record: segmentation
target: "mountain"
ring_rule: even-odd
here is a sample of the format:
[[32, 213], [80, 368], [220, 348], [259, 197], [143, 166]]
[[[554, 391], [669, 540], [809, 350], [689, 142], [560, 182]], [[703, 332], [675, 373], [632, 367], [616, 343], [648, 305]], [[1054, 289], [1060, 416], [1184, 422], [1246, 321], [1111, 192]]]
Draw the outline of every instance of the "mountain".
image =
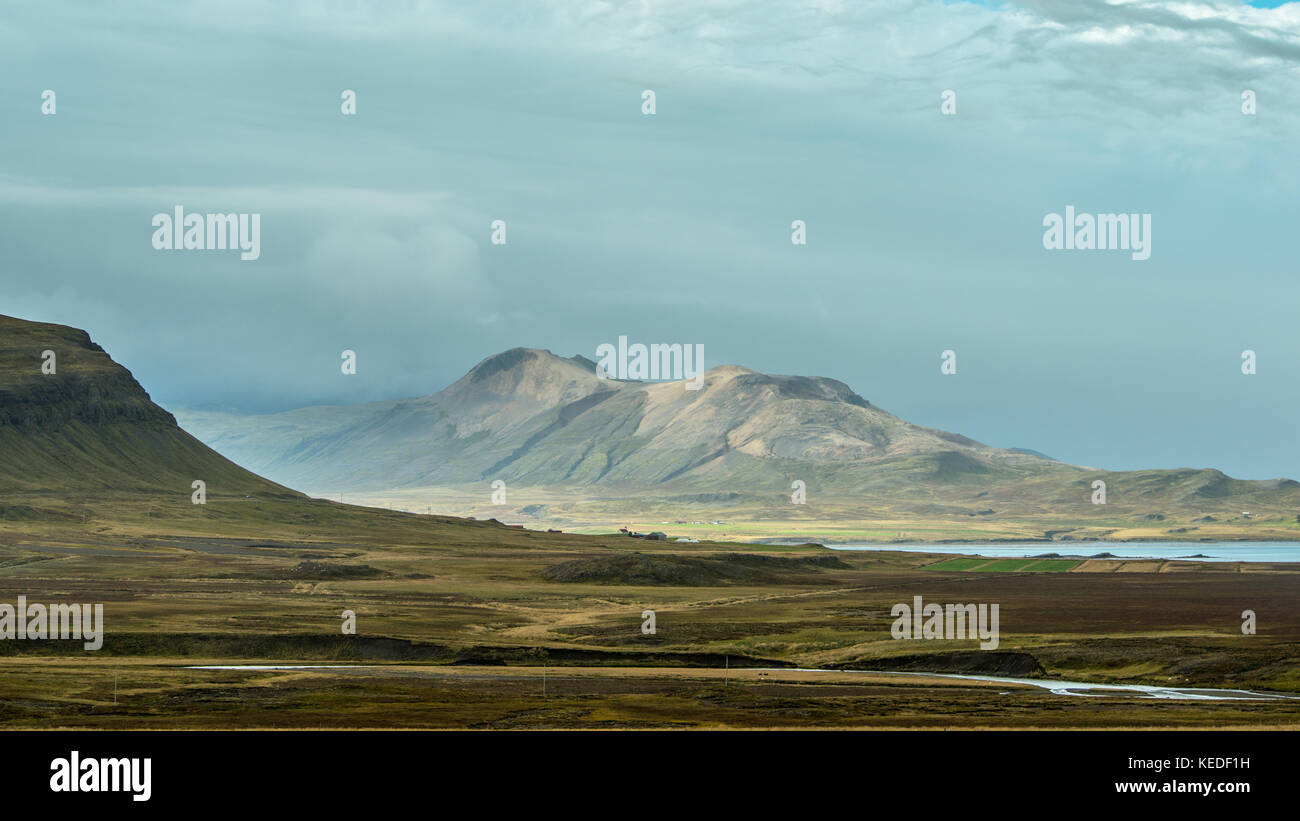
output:
[[[730, 511], [747, 522], [772, 521], [769, 533], [794, 532], [781, 521], [831, 525], [830, 539], [893, 538], [928, 541], [964, 538], [1265, 538], [1300, 539], [1300, 484], [1290, 480], [1240, 481], [1211, 468], [1109, 472], [1060, 463], [1032, 451], [994, 448], [957, 434], [913, 425], [878, 408], [836, 379], [767, 375], [737, 366], [719, 366], [704, 373], [698, 391], [681, 382], [638, 382], [600, 378], [591, 360], [520, 347], [485, 359], [456, 383], [431, 396], [350, 406], [310, 408], [263, 416], [181, 411], [178, 418], [154, 403], [133, 376], [79, 329], [0, 316], [0, 523], [49, 519], [84, 525], [91, 516], [144, 534], [165, 518], [194, 532], [266, 532], [268, 528], [335, 529], [363, 536], [371, 530], [409, 526], [400, 520], [307, 498], [297, 491], [358, 494], [369, 503], [397, 502], [474, 515], [528, 517], [604, 527], [625, 517]], [[489, 481], [506, 480], [516, 507], [487, 503]], [[209, 498], [235, 503], [199, 508], [189, 503], [192, 481], [204, 480]], [[485, 524], [436, 517], [440, 527], [469, 527], [476, 539], [490, 538]], [[1107, 482], [1108, 504], [1089, 504], [1093, 482]], [[807, 486], [807, 504], [791, 505], [794, 480]]]
[[[29, 561], [46, 562], [67, 554], [110, 560], [94, 577], [154, 572], [160, 564], [184, 575], [189, 567], [184, 557], [204, 553], [212, 560], [231, 563], [221, 572], [246, 573], [250, 562], [281, 579], [301, 559], [334, 559], [354, 556], [361, 545], [483, 550], [501, 546], [582, 545], [583, 537], [525, 532], [494, 521], [406, 513], [315, 499], [264, 478], [229, 460], [182, 429], [172, 414], [155, 404], [128, 370], [116, 362], [81, 329], [0, 316], [0, 566], [12, 567]], [[192, 484], [198, 479], [205, 483], [206, 498], [197, 505]]]
[[0, 494], [40, 494], [66, 497], [103, 492], [164, 492], [189, 499], [193, 480], [204, 480], [210, 493], [302, 498], [298, 494], [237, 466], [180, 428], [172, 414], [157, 405], [127, 370], [113, 361], [84, 331], [60, 325], [33, 322], [0, 315]]
[[517, 348], [485, 359], [450, 387], [431, 396], [342, 407], [317, 407], [255, 417], [182, 410], [181, 421], [209, 444], [249, 468], [310, 492], [353, 491], [474, 483], [501, 479], [512, 484], [547, 486], [671, 487], [676, 490], [768, 490], [789, 487], [792, 478], [858, 493], [883, 484], [1003, 480], [1055, 471], [1081, 471], [1034, 453], [990, 447], [963, 436], [910, 424], [876, 407], [839, 381], [817, 377], [769, 375], [738, 366], [719, 366], [705, 372], [700, 390], [687, 390], [685, 382], [637, 382], [598, 378], [594, 364], [581, 357], [563, 358], [543, 350]]
[[[311, 407], [263, 416], [180, 410], [182, 424], [233, 461], [279, 482], [318, 495], [345, 493], [379, 504], [438, 504], [443, 511], [592, 525], [716, 516], [774, 523], [768, 535], [795, 532], [781, 521], [803, 521], [840, 528], [826, 537], [933, 541], [969, 538], [1042, 539], [1145, 538], [1299, 538], [1300, 484], [1290, 480], [1241, 481], [1209, 468], [1112, 472], [1062, 463], [1033, 450], [995, 448], [958, 434], [914, 425], [886, 412], [835, 379], [764, 374], [739, 366], [719, 366], [705, 372], [699, 390], [688, 390], [686, 382], [640, 382], [601, 378], [590, 360], [519, 347], [487, 358], [451, 386], [430, 396], [347, 406]], [[500, 478], [511, 489], [513, 506], [488, 505], [488, 484]], [[1104, 505], [1093, 504], [1093, 482], [1105, 481], [1109, 498]], [[794, 481], [803, 481], [808, 504], [791, 505]]]

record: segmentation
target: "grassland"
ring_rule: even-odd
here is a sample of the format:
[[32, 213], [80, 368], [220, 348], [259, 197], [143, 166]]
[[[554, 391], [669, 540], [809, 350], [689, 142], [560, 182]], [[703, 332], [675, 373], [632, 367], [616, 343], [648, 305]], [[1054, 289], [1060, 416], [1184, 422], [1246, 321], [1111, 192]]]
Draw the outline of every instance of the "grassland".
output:
[[1103, 541], [1141, 542], [1300, 541], [1300, 505], [1289, 496], [1225, 477], [1215, 471], [1099, 473], [1094, 475], [1109, 482], [1109, 502], [1097, 506], [1088, 501], [1091, 475], [988, 486], [938, 485], [835, 499], [811, 497], [805, 505], [791, 505], [787, 494], [760, 498], [739, 494], [696, 494], [666, 498], [642, 491], [623, 493], [579, 487], [510, 487], [507, 505], [494, 505], [488, 485], [415, 488], [345, 495], [348, 502], [415, 512], [438, 511], [458, 516], [491, 517], [536, 528], [556, 528], [579, 533], [608, 533], [624, 525], [636, 531], [664, 530], [674, 537], [736, 541], [784, 541], [832, 544], [916, 544], [1004, 542], [1083, 543]]
[[[1016, 672], [1080, 681], [1300, 692], [1300, 576], [1291, 565], [1036, 559], [985, 560], [917, 553], [834, 553], [816, 546], [652, 543], [622, 537], [524, 531], [496, 523], [357, 508], [333, 502], [214, 493], [202, 507], [184, 493], [72, 498], [41, 494], [6, 496], [0, 524], [0, 601], [103, 602], [107, 634], [102, 651], [86, 652], [74, 641], [0, 641], [0, 727], [967, 727], [1300, 726], [1300, 701], [1168, 702], [1125, 696], [1097, 699], [926, 676], [926, 672]], [[891, 607], [916, 595], [935, 602], [1000, 604], [1002, 637], [999, 649], [979, 654], [971, 641], [900, 641], [890, 638]], [[365, 664], [357, 669], [270, 671], [186, 669], [197, 664]], [[1241, 635], [1244, 609], [1258, 613], [1258, 634]], [[357, 635], [342, 635], [340, 613], [355, 611]], [[642, 633], [644, 610], [656, 611], [656, 633]], [[878, 676], [853, 670], [910, 670], [910, 676]]]

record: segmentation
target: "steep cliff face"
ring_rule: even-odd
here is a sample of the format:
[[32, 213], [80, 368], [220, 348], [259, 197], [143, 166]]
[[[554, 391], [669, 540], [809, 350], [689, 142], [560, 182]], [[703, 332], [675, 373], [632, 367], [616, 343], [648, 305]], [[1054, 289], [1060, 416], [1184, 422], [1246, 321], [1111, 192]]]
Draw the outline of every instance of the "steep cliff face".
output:
[[56, 495], [103, 491], [187, 493], [193, 480], [204, 480], [211, 493], [287, 495], [290, 491], [240, 468], [183, 431], [170, 413], [154, 403], [128, 370], [115, 362], [84, 330], [0, 316], [0, 492], [37, 492]]
[[51, 431], [75, 420], [92, 424], [105, 424], [120, 420], [168, 425], [176, 425], [173, 415], [151, 402], [149, 396], [128, 371], [113, 361], [84, 331], [63, 326], [28, 322], [0, 316], [0, 425]]

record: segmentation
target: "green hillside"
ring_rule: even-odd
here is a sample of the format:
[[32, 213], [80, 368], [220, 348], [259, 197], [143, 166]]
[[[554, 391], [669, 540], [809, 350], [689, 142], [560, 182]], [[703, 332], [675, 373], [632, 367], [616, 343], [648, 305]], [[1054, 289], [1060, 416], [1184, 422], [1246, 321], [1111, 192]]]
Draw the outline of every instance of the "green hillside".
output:
[[[60, 325], [31, 322], [0, 315], [0, 493], [36, 493], [58, 497], [101, 492], [156, 492], [189, 498], [192, 481], [204, 480], [210, 495], [297, 497], [296, 493], [238, 467], [178, 427], [173, 416], [155, 404], [127, 370], [112, 360], [84, 331]], [[54, 373], [43, 373], [44, 351], [54, 351]]]

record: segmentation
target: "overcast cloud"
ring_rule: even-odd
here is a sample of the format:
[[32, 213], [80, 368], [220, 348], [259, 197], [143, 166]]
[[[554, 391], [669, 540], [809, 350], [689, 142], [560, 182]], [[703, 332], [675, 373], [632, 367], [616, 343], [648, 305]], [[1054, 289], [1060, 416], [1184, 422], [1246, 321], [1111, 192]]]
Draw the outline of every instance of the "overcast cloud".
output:
[[[431, 394], [487, 355], [520, 345], [588, 355], [615, 338], [704, 344], [707, 364], [739, 363], [762, 371], [832, 376], [905, 419], [1104, 468], [1215, 466], [1242, 477], [1300, 476], [1298, 291], [1293, 221], [1300, 212], [1300, 3], [1266, 10], [1234, 2], [707, 2], [248, 3], [211, 1], [100, 5], [48, 2], [0, 11], [0, 313], [84, 327], [164, 405], [260, 411]], [[150, 218], [173, 208], [262, 214], [262, 258], [243, 263], [237, 253], [154, 251]], [[1117, 252], [1045, 252], [1042, 217], [1070, 205], [1082, 211], [1151, 213], [1154, 253], [1143, 263]], [[340, 115], [341, 90], [358, 92], [358, 116]], [[357, 351], [359, 375], [340, 375], [341, 350]], [[939, 353], [957, 351], [958, 375], [940, 376]], [[508, 245], [489, 243], [493, 219], [508, 221]], [[808, 245], [790, 245], [793, 219], [808, 222]], [[957, 91], [958, 115], [940, 115], [942, 90]], [[40, 115], [41, 90], [57, 92], [57, 115]], [[1257, 350], [1259, 374], [1242, 376], [1240, 355]], [[657, 114], [641, 115], [641, 90], [657, 92]], [[1242, 115], [1242, 90], [1257, 93], [1258, 115]]]

